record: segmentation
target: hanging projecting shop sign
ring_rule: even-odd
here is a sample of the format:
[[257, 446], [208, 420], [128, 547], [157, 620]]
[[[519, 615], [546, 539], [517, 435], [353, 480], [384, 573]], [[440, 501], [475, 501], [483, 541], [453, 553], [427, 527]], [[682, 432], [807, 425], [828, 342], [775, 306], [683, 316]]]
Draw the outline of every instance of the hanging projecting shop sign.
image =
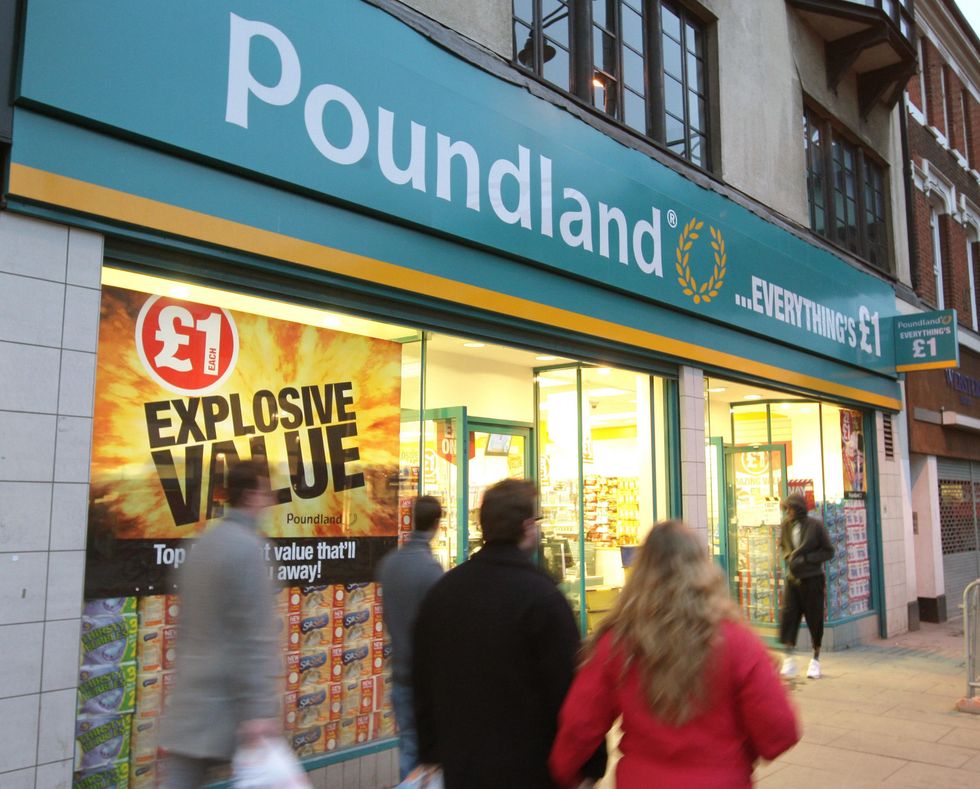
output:
[[272, 4], [252, 0], [156, 5], [113, 0], [67, 5], [56, 0], [34, 0], [28, 5], [20, 106], [58, 113], [229, 166], [439, 232], [656, 302], [877, 372], [894, 372], [890, 335], [883, 327], [894, 311], [894, 296], [886, 284], [636, 151], [623, 146], [561, 110], [452, 56], [380, 10], [355, 0]]

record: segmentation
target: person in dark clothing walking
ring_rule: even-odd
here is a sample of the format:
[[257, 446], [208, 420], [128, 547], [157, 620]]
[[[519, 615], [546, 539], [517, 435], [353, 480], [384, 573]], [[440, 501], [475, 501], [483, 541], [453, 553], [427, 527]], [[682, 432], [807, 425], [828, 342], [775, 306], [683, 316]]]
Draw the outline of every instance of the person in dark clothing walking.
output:
[[443, 569], [432, 554], [431, 541], [437, 533], [443, 510], [438, 499], [431, 496], [421, 496], [415, 500], [413, 508], [413, 530], [401, 548], [388, 554], [380, 563], [376, 575], [383, 591], [383, 617], [392, 643], [392, 702], [399, 731], [399, 768], [402, 781], [418, 765], [418, 753], [412, 694], [412, 633], [421, 603], [426, 594], [443, 574]]
[[[422, 604], [416, 625], [413, 670], [420, 762], [441, 765], [446, 789], [553, 789], [548, 770], [548, 757], [556, 734], [558, 713], [573, 678], [579, 646], [579, 634], [570, 606], [552, 580], [532, 563], [538, 539], [537, 492], [532, 482], [508, 479], [487, 488], [479, 512], [485, 546], [465, 563], [449, 571], [431, 590]], [[593, 781], [604, 774], [606, 755], [602, 745], [581, 773]]]
[[805, 618], [813, 646], [813, 657], [808, 666], [807, 677], [813, 679], [821, 678], [821, 671], [819, 659], [824, 625], [826, 582], [822, 565], [833, 557], [834, 551], [827, 531], [822, 521], [809, 516], [805, 497], [795, 492], [784, 499], [781, 505], [783, 515], [780, 541], [781, 551], [786, 569], [783, 602], [780, 625], [780, 640], [786, 652], [781, 672], [784, 677], [791, 678], [797, 675], [797, 667], [794, 654], [801, 618]]

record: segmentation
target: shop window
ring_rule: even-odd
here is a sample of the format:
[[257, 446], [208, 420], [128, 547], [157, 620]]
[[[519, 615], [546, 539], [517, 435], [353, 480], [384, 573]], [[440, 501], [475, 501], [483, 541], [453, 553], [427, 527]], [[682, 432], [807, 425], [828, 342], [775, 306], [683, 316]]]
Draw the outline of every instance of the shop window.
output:
[[710, 169], [709, 118], [707, 85], [706, 24], [682, 5], [655, 0], [514, 0], [513, 11], [515, 61], [522, 67], [638, 133], [652, 139], [699, 167]]
[[943, 271], [944, 267], [939, 216], [935, 209], [930, 210], [930, 222], [933, 259], [933, 274], [935, 283], [936, 303], [937, 310], [944, 310], [946, 302]]
[[[980, 267], [980, 244], [973, 238], [968, 238], [966, 244], [967, 276], [969, 284], [969, 292], [971, 311], [970, 326], [976, 333], [980, 328], [980, 316], [977, 311], [980, 307], [980, 289], [978, 289], [978, 267]], [[971, 228], [972, 235], [977, 236], [977, 228]]]
[[374, 558], [397, 546], [399, 531], [411, 525], [402, 503], [417, 490], [418, 443], [405, 442], [404, 414], [420, 412], [421, 331], [279, 300], [107, 268], [103, 272], [95, 399], [78, 713], [80, 780], [109, 766], [152, 784], [156, 773], [158, 723], [180, 663], [180, 600], [173, 573], [196, 536], [225, 513], [225, 472], [236, 459], [258, 459], [267, 465], [274, 502], [264, 514], [263, 529], [270, 539], [269, 574], [279, 582], [276, 607], [281, 653], [283, 730], [299, 756], [313, 758], [396, 735], [385, 671], [389, 652], [381, 616], [380, 592], [373, 582]]
[[664, 379], [606, 367], [577, 366], [539, 371], [536, 381], [539, 407], [538, 465], [542, 512], [543, 549], [546, 566], [568, 597], [585, 631], [591, 630], [610, 609], [623, 584], [637, 546], [654, 522], [669, 516]]
[[276, 606], [282, 656], [283, 728], [299, 756], [316, 760], [395, 735], [386, 668], [391, 654], [383, 626], [381, 593], [373, 581], [376, 562], [411, 530], [411, 500], [422, 492], [440, 497], [446, 514], [433, 547], [446, 568], [463, 561], [483, 543], [477, 514], [484, 488], [508, 476], [536, 480], [541, 492], [543, 538], [539, 560], [569, 595], [584, 630], [604, 616], [623, 583], [632, 552], [652, 523], [670, 513], [664, 378], [362, 318], [312, 306], [108, 268], [103, 269], [102, 310], [97, 364], [79, 696], [79, 731], [125, 732], [129, 749], [103, 755], [94, 736], [81, 739], [80, 764], [102, 770], [110, 758], [151, 783], [156, 772], [158, 722], [180, 658], [180, 601], [172, 573], [192, 539], [225, 513], [225, 473], [235, 459], [262, 459], [269, 469], [273, 500], [263, 528], [270, 539], [270, 572], [280, 585]]
[[885, 170], [869, 150], [854, 142], [836, 125], [808, 106], [803, 117], [805, 163], [810, 222], [813, 231], [884, 271], [890, 271]]
[[805, 496], [811, 512], [824, 520], [836, 550], [835, 558], [825, 566], [828, 582], [827, 615], [831, 621], [865, 613], [871, 609], [871, 569], [868, 541], [863, 413], [730, 381], [705, 379], [706, 458], [709, 535], [714, 556], [727, 572], [733, 596], [747, 618], [758, 625], [776, 627], [781, 603], [783, 569], [779, 550], [780, 528], [780, 500], [791, 491]]

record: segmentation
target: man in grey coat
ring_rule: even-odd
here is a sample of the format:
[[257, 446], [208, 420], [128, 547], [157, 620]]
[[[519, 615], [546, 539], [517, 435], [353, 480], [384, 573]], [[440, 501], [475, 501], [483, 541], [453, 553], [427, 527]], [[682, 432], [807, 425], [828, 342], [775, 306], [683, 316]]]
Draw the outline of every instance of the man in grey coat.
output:
[[400, 736], [400, 775], [403, 780], [418, 764], [417, 741], [413, 705], [412, 678], [412, 633], [421, 603], [427, 592], [443, 574], [443, 569], [432, 554], [431, 541], [437, 533], [442, 510], [439, 500], [431, 496], [422, 496], [416, 499], [413, 509], [413, 530], [400, 550], [388, 554], [379, 565], [376, 576], [383, 589], [383, 616], [392, 643], [393, 676], [392, 701]]
[[178, 671], [174, 693], [163, 723], [161, 744], [168, 752], [162, 788], [185, 789], [204, 785], [210, 768], [231, 761], [237, 746], [280, 733], [278, 671], [280, 649], [276, 636], [274, 590], [264, 559], [265, 542], [259, 525], [263, 511], [272, 501], [266, 467], [256, 461], [243, 461], [229, 469], [227, 483], [227, 515], [196, 542], [178, 576], [178, 591], [182, 598], [177, 647]]

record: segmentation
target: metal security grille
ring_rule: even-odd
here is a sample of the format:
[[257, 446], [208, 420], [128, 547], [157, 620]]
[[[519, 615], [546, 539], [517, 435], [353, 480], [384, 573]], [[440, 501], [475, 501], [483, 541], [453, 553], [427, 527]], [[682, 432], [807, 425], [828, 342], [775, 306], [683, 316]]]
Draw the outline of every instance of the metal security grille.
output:
[[959, 480], [939, 479], [939, 498], [942, 550], [944, 555], [977, 550], [976, 519], [976, 493], [980, 493], [980, 484]]
[[937, 469], [938, 473], [940, 521], [945, 593], [952, 611], [961, 602], [964, 588], [973, 580], [980, 577], [980, 464], [938, 458]]

